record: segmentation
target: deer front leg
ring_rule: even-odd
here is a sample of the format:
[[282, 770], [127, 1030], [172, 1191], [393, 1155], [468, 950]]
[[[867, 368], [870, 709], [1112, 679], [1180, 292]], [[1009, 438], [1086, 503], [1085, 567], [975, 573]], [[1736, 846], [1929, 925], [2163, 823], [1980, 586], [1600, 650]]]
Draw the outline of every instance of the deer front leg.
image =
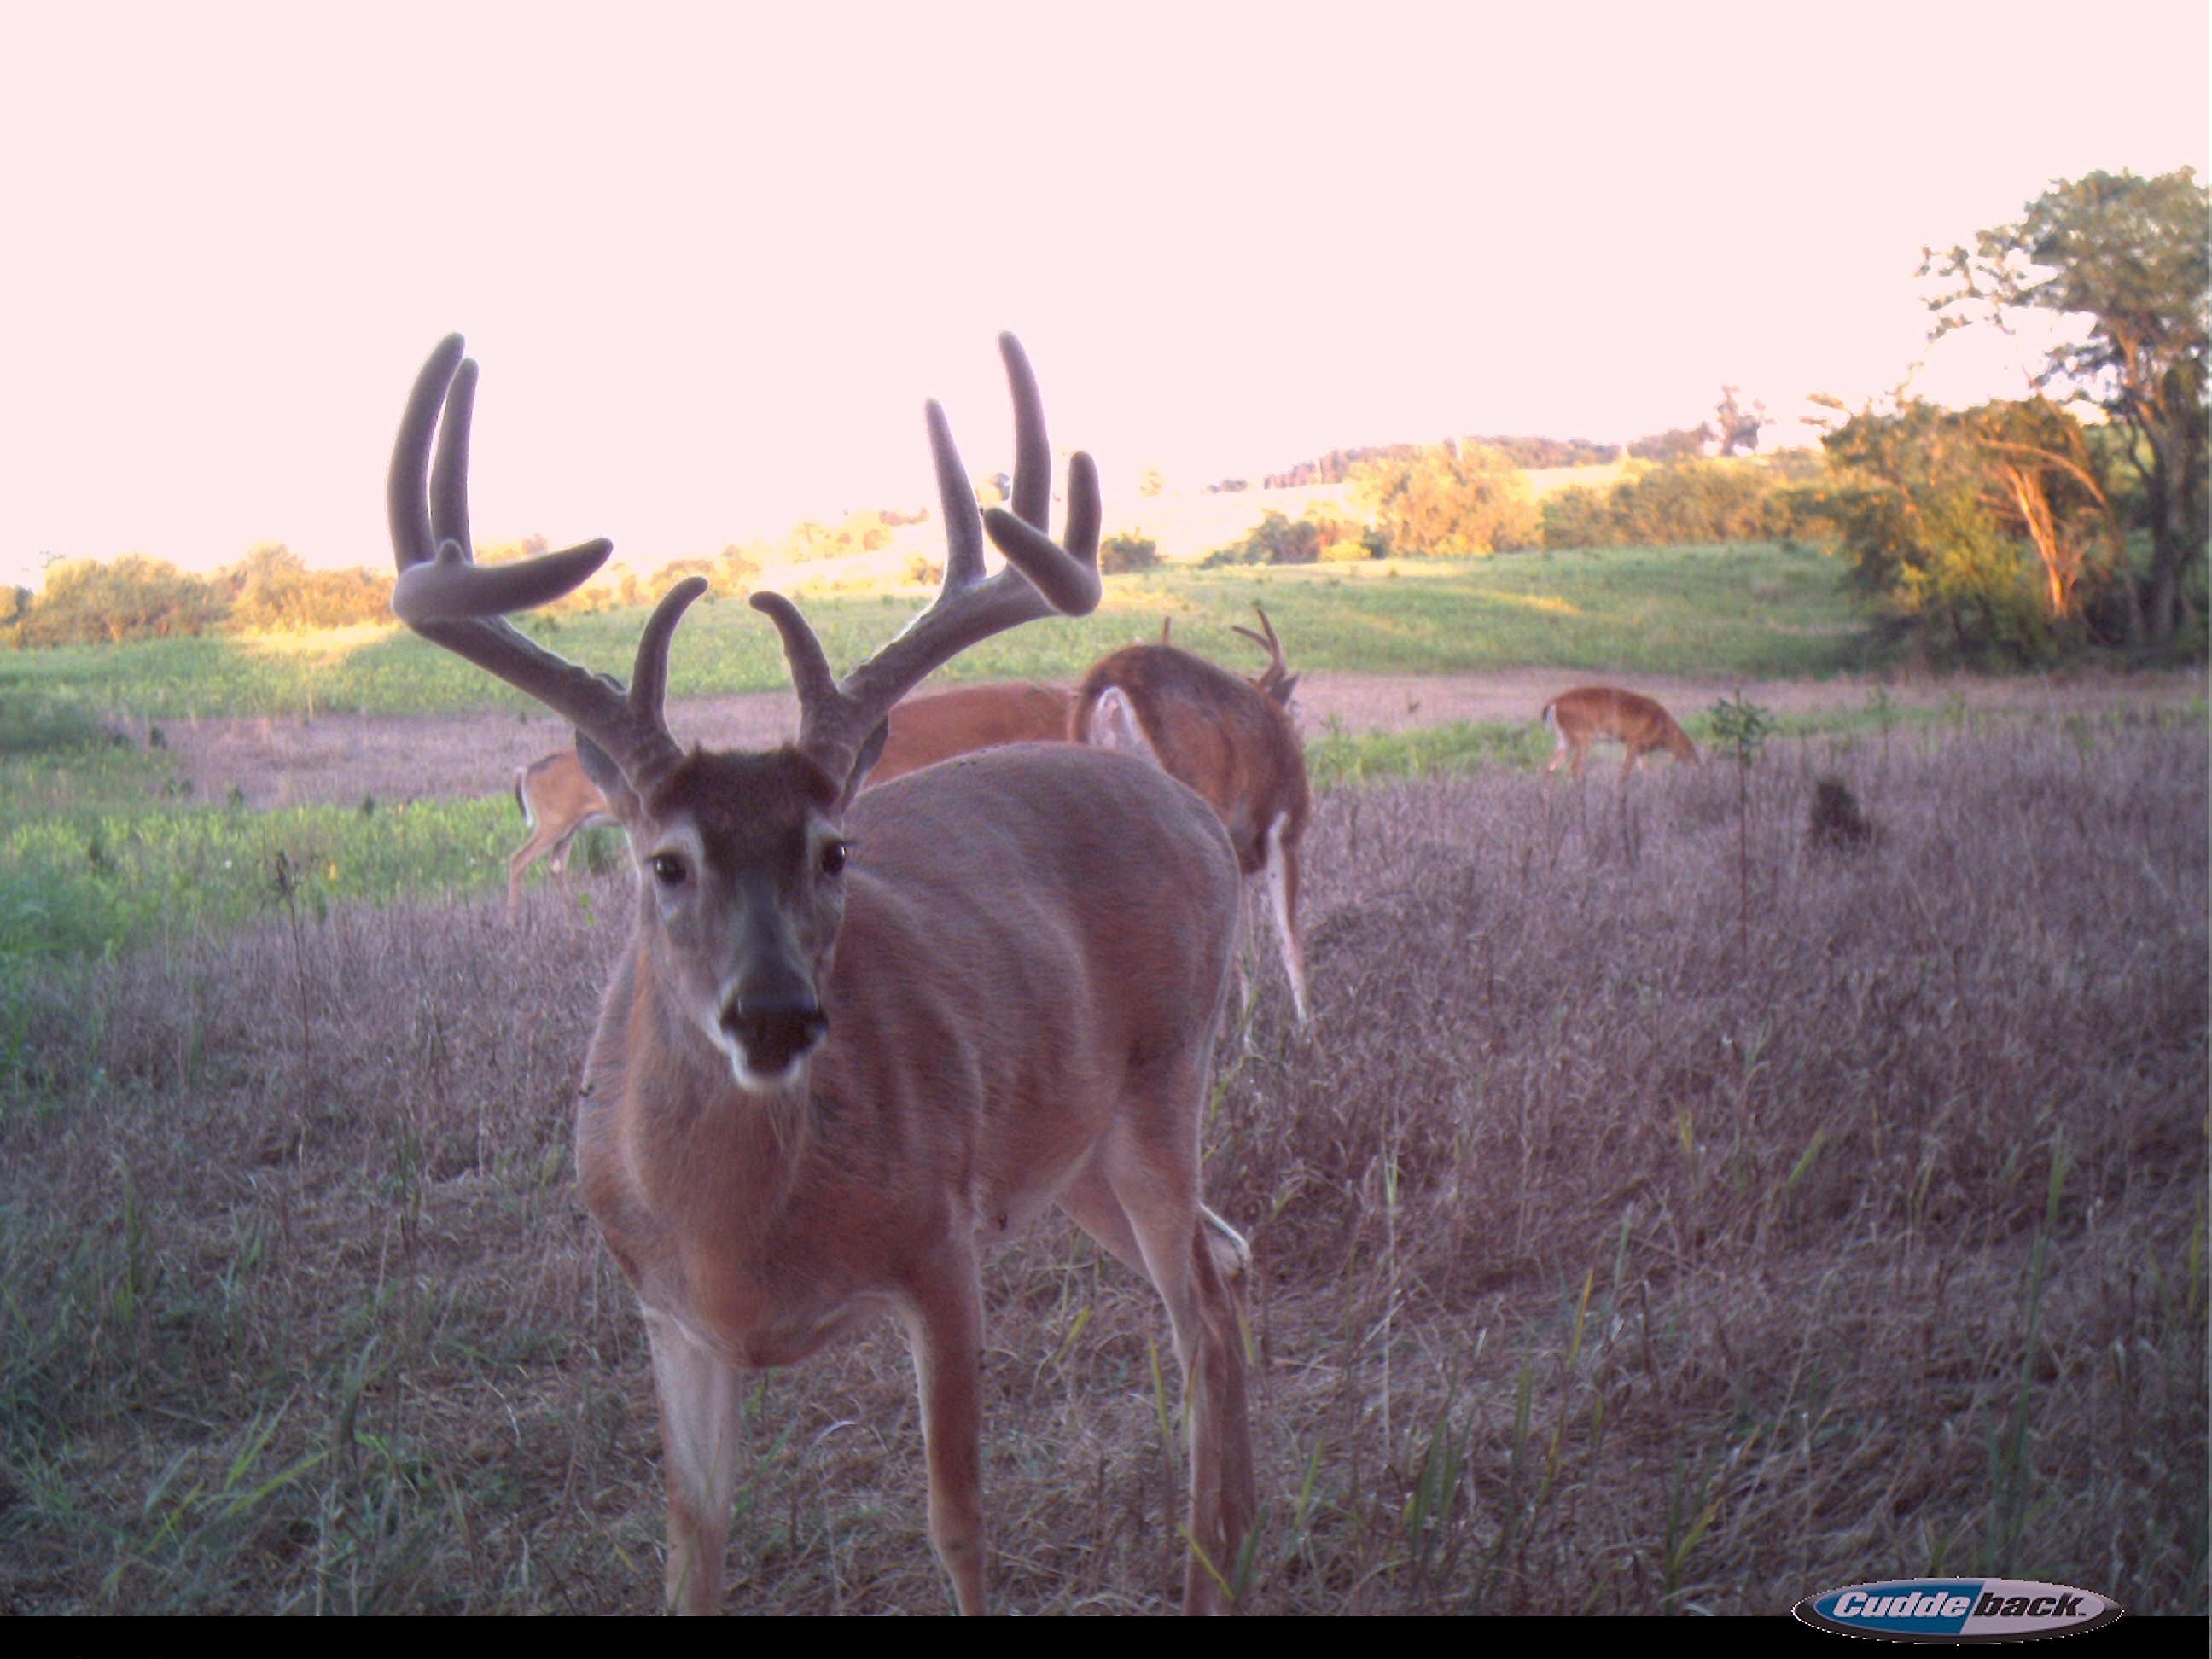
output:
[[648, 1310], [646, 1317], [660, 1412], [668, 1511], [668, 1535], [665, 1604], [669, 1611], [696, 1615], [719, 1613], [728, 1525], [736, 1487], [741, 1428], [741, 1378], [736, 1370], [691, 1340], [673, 1322]]
[[915, 1287], [902, 1311], [917, 1373], [930, 1490], [929, 1524], [932, 1543], [951, 1582], [960, 1613], [975, 1617], [987, 1612], [985, 1591], [986, 1535], [981, 1500], [980, 1419], [981, 1294], [973, 1256], [961, 1255], [942, 1263], [926, 1282]]

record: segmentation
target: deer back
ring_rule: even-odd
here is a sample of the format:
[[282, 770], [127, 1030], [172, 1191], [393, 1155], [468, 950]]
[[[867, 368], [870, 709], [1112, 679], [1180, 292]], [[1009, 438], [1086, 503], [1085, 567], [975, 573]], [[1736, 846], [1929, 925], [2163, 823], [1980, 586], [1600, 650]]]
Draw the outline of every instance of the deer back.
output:
[[1694, 762], [1698, 757], [1694, 744], [1661, 703], [1648, 696], [1616, 687], [1595, 686], [1571, 689], [1545, 706], [1545, 720], [1572, 741], [1582, 743], [1606, 737], [1623, 742], [1634, 752], [1664, 748], [1680, 758]]
[[1079, 741], [1091, 740], [1101, 701], [1118, 692], [1160, 766], [1208, 801], [1227, 828], [1242, 870], [1249, 875], [1265, 863], [1264, 836], [1278, 816], [1286, 819], [1283, 839], [1293, 844], [1303, 836], [1311, 809], [1301, 744], [1285, 708], [1253, 684], [1177, 647], [1139, 644], [1116, 651], [1094, 665], [1078, 690], [1069, 730]]
[[868, 786], [873, 787], [963, 752], [1024, 741], [1065, 739], [1073, 695], [1062, 688], [1031, 683], [962, 687], [907, 700], [894, 707], [888, 719], [889, 732], [884, 750], [869, 775]]

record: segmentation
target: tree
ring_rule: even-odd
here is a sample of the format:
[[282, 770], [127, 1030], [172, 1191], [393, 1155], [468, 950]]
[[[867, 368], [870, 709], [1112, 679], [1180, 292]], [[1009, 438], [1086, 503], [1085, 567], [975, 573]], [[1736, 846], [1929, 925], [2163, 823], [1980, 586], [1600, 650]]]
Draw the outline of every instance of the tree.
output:
[[131, 640], [199, 635], [221, 623], [227, 611], [227, 597], [215, 582], [183, 572], [168, 562], [130, 553], [108, 563], [89, 559], [57, 561], [46, 568], [45, 588], [36, 597], [20, 629], [24, 644], [40, 646], [82, 643], [110, 644]]
[[1270, 509], [1242, 541], [1212, 551], [1203, 562], [1207, 567], [1260, 563], [1299, 564], [1317, 562], [1328, 541], [1319, 524], [1311, 519], [1291, 520], [1284, 514]]
[[2152, 560], [2134, 605], [2144, 638], [2165, 642], [2193, 615], [2188, 580], [2203, 562], [2207, 532], [2206, 480], [2208, 290], [2207, 232], [2212, 202], [2190, 167], [2151, 178], [2098, 172], [2078, 180], [2060, 180], [2026, 206], [2021, 221], [1978, 232], [1972, 246], [1924, 252], [1921, 273], [1949, 279], [1953, 285], [1928, 302], [1938, 318], [1934, 335], [1983, 320], [2005, 329], [2018, 313], [2029, 310], [2080, 316], [2087, 320], [2086, 337], [2052, 350], [2038, 385], [2098, 404], [2129, 433], [2125, 460], [2141, 478]]
[[1629, 458], [1665, 463], [1699, 458], [1715, 435], [1710, 425], [1702, 424], [1692, 428], [1674, 428], [1639, 438], [1627, 446]]
[[1805, 514], [1832, 521], [1855, 562], [1856, 579], [1896, 622], [1964, 653], [1997, 650], [2020, 659], [2043, 654], [2055, 636], [2112, 638], [2126, 630], [2108, 599], [2122, 581], [2120, 536], [2101, 460], [2078, 421], [2045, 398], [1953, 411], [1914, 400], [1890, 412], [1865, 411], [1851, 417], [1822, 441], [1834, 471], [1831, 486], [1807, 495]]
[[1747, 410], [1738, 403], [1740, 387], [1723, 385], [1712, 425], [1717, 430], [1717, 454], [1723, 458], [1753, 455], [1758, 451], [1759, 432], [1765, 419], [1765, 404], [1754, 400]]
[[1500, 451], [1473, 442], [1425, 447], [1411, 460], [1364, 463], [1353, 471], [1354, 493], [1397, 553], [1446, 556], [1482, 554], [1537, 546], [1540, 539], [1540, 520], [1525, 475]]
[[2082, 620], [2086, 602], [2112, 585], [2122, 571], [2122, 540], [2099, 458], [2092, 451], [2079, 422], [2045, 398], [1990, 403], [1961, 416], [1966, 434], [1979, 447], [1984, 497], [2002, 526], [2029, 539], [2042, 563], [2045, 608], [2053, 621], [2068, 625]]
[[1655, 467], [1635, 465], [1607, 488], [1572, 486], [1549, 492], [1541, 503], [1544, 544], [1548, 548], [1723, 544], [1779, 538], [1790, 533], [1792, 521], [1788, 493], [1801, 465], [1780, 457], [1727, 460], [1690, 458]]
[[1107, 537], [1100, 544], [1099, 562], [1101, 574], [1128, 574], [1153, 568], [1158, 564], [1157, 541], [1137, 533], [1129, 532]]

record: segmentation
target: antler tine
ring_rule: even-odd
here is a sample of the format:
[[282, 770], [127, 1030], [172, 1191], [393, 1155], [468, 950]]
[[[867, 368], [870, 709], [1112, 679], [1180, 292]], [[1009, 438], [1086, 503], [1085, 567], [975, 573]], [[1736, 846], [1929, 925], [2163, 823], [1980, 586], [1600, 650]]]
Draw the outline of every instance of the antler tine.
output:
[[463, 337], [454, 332], [441, 342], [421, 369], [404, 410], [387, 477], [387, 516], [399, 573], [403, 579], [413, 568], [431, 562], [436, 551], [428, 511], [425, 475], [432, 432], [465, 349]]
[[467, 467], [478, 365], [465, 356], [457, 366], [445, 394], [444, 409], [430, 469], [430, 520], [432, 538], [441, 550], [449, 543], [462, 550], [464, 558], [472, 558], [473, 539], [470, 526]]
[[[696, 580], [679, 585], [658, 606], [641, 641], [632, 692], [544, 648], [501, 619], [503, 613], [529, 609], [574, 590], [603, 564], [613, 545], [603, 538], [507, 566], [477, 566], [470, 538], [466, 472], [477, 366], [463, 356], [463, 337], [455, 333], [439, 343], [420, 373], [404, 413], [388, 477], [387, 506], [398, 569], [392, 608], [413, 630], [544, 703], [607, 752], [634, 784], [679, 754], [661, 716], [667, 649], [678, 617], [705, 586]], [[435, 461], [430, 457], [433, 426], [439, 428]]]
[[868, 736], [897, 701], [936, 667], [992, 634], [1057, 612], [1079, 616], [1095, 609], [1102, 592], [1097, 557], [1101, 512], [1096, 467], [1085, 453], [1071, 458], [1066, 545], [1054, 542], [1042, 526], [1049, 507], [1048, 453], [1035, 379], [1017, 342], [1009, 335], [1000, 337], [1017, 408], [1017, 503], [1030, 501], [1036, 523], [995, 507], [981, 515], [981, 525], [1006, 559], [1009, 568], [984, 579], [972, 496], [942, 410], [932, 404], [928, 420], [948, 528], [948, 560], [938, 598], [902, 633], [838, 681], [833, 677], [817, 637], [796, 606], [781, 595], [758, 592], [750, 602], [776, 623], [802, 708], [799, 746], [841, 783], [848, 777]]
[[1250, 640], [1269, 653], [1272, 665], [1265, 678], [1269, 680], [1279, 679], [1289, 672], [1280, 644], [1262, 607], [1255, 604], [1255, 608], [1259, 616], [1266, 636], [1240, 625], [1232, 625], [1233, 631]]
[[1000, 334], [1000, 353], [1005, 362], [1016, 416], [1016, 459], [1011, 503], [1014, 514], [1028, 524], [1042, 528], [1048, 523], [1051, 475], [1050, 454], [1040, 392], [1032, 368], [1018, 338], [1009, 331]]
[[631, 720], [665, 731], [664, 709], [670, 647], [678, 623], [691, 604], [709, 590], [706, 578], [694, 575], [678, 583], [659, 601], [641, 636], [635, 656], [632, 680], [626, 699]]
[[[487, 568], [475, 565], [469, 534], [465, 472], [477, 367], [463, 356], [463, 337], [454, 333], [439, 343], [419, 376], [404, 412], [388, 478], [388, 511], [398, 572], [392, 607], [407, 623], [482, 619], [544, 604], [580, 585], [604, 562], [612, 545], [603, 539], [514, 564]], [[428, 495], [423, 488], [433, 432], [442, 409], [444, 416]]]
[[972, 486], [967, 477], [943, 407], [933, 398], [925, 406], [947, 538], [947, 554], [944, 580], [947, 586], [966, 587], [981, 580], [985, 574], [982, 561], [983, 532], [981, 514]]

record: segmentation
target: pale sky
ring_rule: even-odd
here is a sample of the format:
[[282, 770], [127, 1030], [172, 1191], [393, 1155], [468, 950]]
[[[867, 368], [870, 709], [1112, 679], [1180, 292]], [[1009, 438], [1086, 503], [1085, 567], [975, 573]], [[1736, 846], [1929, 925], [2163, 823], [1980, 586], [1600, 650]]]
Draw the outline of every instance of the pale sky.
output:
[[1776, 4], [1700, 12], [1653, 5], [847, 3], [841, 5], [11, 5], [0, 21], [0, 213], [8, 295], [0, 359], [0, 581], [34, 581], [42, 553], [108, 557], [133, 550], [205, 569], [277, 539], [316, 564], [386, 563], [381, 489], [392, 430], [415, 369], [443, 332], [461, 329], [483, 367], [473, 473], [478, 537], [609, 538], [641, 567], [855, 508], [932, 501], [921, 402], [945, 399], [972, 473], [1006, 465], [1009, 422], [993, 337], [1012, 327], [1037, 365], [1055, 441], [1098, 456], [1112, 512], [1150, 463], [1179, 487], [1284, 467], [1331, 447], [1497, 431], [1620, 440], [1700, 420], [1727, 381], [1778, 408], [1824, 391], [1860, 404], [1928, 358], [1921, 390], [1963, 403], [2021, 392], [2020, 374], [1960, 335], [1930, 350], [1912, 274], [1921, 250], [2011, 219], [2054, 178], [2207, 165], [2207, 12], [2202, 0], [2118, 0], [2090, 27], [2075, 3]]

